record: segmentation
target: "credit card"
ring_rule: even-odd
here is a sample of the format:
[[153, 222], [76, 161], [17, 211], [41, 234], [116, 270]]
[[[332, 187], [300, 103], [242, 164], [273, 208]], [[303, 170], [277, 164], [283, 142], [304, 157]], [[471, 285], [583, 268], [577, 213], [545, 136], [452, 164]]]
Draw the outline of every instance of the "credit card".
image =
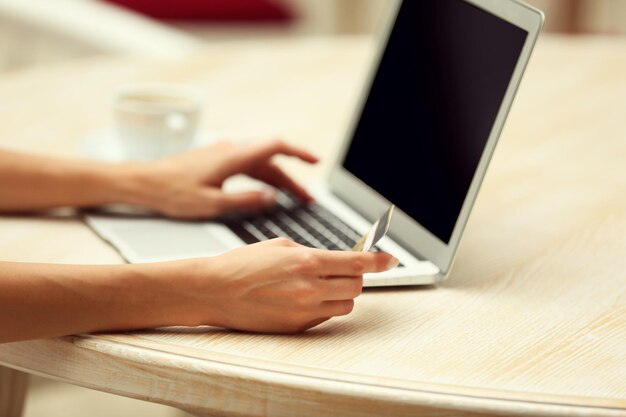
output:
[[367, 252], [381, 239], [385, 236], [389, 228], [395, 205], [391, 205], [387, 211], [375, 222], [367, 233], [362, 236], [352, 249], [354, 251], [360, 251]]

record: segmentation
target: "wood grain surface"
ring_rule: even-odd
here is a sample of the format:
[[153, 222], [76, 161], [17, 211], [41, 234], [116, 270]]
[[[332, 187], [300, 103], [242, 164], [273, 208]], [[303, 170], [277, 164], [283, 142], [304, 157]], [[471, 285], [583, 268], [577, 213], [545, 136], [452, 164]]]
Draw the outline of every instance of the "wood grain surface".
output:
[[[358, 299], [354, 313], [297, 336], [254, 335], [211, 328], [149, 330], [125, 334], [89, 335], [0, 346], [0, 363], [100, 390], [172, 405], [201, 414], [220, 416], [408, 416], [509, 415], [626, 416], [626, 39], [543, 37], [536, 50], [471, 217], [451, 277], [438, 287], [369, 289]], [[304, 181], [325, 176], [355, 100], [373, 46], [369, 39], [348, 38], [281, 42], [256, 42], [216, 45], [190, 61], [95, 60], [0, 77], [0, 147], [65, 156], [77, 156], [77, 145], [84, 136], [110, 126], [109, 97], [116, 86], [127, 82], [163, 81], [192, 83], [202, 90], [207, 98], [203, 129], [221, 136], [254, 140], [278, 135], [319, 153], [327, 163], [311, 169], [280, 161]], [[3, 260], [88, 263], [120, 263], [120, 257], [71, 214], [0, 217], [0, 256]], [[418, 180], [407, 178], [408, 189]]]

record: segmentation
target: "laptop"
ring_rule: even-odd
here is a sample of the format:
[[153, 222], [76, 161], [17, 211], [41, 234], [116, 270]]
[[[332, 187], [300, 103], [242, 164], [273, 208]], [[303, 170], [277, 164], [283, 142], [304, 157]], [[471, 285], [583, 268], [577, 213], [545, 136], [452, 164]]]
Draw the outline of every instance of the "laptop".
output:
[[111, 243], [130, 263], [151, 262], [217, 255], [240, 246], [280, 236], [288, 237], [303, 245], [334, 250], [349, 250], [391, 204], [397, 206], [388, 233], [373, 249], [389, 252], [400, 260], [400, 266], [391, 271], [364, 275], [365, 287], [436, 284], [448, 276], [465, 226], [518, 87], [543, 23], [541, 12], [515, 0], [406, 0], [397, 3], [390, 15], [361, 96], [329, 177], [309, 187], [317, 202], [306, 206], [286, 194], [280, 194], [277, 206], [262, 213], [239, 214], [204, 222], [173, 221], [157, 217], [125, 216], [91, 213], [86, 218], [88, 224], [102, 237]]

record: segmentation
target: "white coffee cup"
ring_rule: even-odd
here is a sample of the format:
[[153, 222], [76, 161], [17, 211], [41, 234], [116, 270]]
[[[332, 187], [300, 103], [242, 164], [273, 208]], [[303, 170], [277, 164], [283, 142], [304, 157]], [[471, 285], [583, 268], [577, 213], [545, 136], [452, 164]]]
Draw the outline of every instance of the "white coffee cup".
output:
[[201, 112], [202, 102], [200, 95], [196, 90], [188, 86], [171, 84], [143, 84], [124, 86], [118, 90], [113, 99], [113, 106], [115, 126], [125, 160], [148, 161], [159, 159], [179, 153], [188, 149], [192, 146], [198, 127]]

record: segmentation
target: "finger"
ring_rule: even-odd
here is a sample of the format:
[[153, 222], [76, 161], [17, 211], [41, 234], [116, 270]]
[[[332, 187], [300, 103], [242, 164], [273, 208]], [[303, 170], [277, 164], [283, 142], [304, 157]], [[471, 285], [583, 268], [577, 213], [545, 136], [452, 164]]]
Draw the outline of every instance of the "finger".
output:
[[234, 193], [227, 193], [220, 191], [211, 190], [208, 197], [216, 208], [217, 214], [222, 214], [234, 211], [256, 211], [265, 209], [275, 204], [275, 192], [269, 190]]
[[362, 294], [363, 286], [363, 278], [361, 275], [356, 277], [343, 277], [321, 278], [323, 281], [322, 285], [323, 291], [322, 297], [326, 301], [346, 300], [355, 298]]
[[329, 251], [317, 249], [312, 249], [314, 254], [313, 257], [315, 260], [314, 265], [321, 276], [359, 276], [366, 273], [383, 272], [394, 268], [399, 265], [399, 261], [390, 254], [381, 252], [364, 252], [342, 251]]
[[276, 238], [271, 239], [257, 243], [255, 244], [258, 245], [269, 245], [285, 247], [303, 247], [303, 245], [302, 245], [284, 237], [278, 237]]
[[306, 323], [303, 325], [299, 326], [294, 330], [290, 333], [301, 333], [312, 328], [317, 326], [327, 321], [332, 317], [328, 316], [326, 317], [322, 317], [311, 321]]
[[315, 163], [319, 160], [315, 155], [301, 148], [289, 144], [280, 140], [273, 140], [259, 143], [244, 148], [240, 154], [241, 159], [244, 165], [254, 164], [260, 161], [267, 160], [276, 155], [280, 154], [288, 156], [296, 157], [306, 162]]
[[314, 201], [314, 197], [302, 186], [275, 164], [269, 162], [263, 169], [257, 170], [252, 176], [268, 184], [280, 189], [288, 190], [301, 200], [306, 202], [310, 202]]
[[349, 299], [347, 300], [327, 301], [323, 302], [320, 308], [320, 314], [333, 317], [338, 316], [344, 316], [349, 314], [353, 311], [354, 307], [354, 299]]

